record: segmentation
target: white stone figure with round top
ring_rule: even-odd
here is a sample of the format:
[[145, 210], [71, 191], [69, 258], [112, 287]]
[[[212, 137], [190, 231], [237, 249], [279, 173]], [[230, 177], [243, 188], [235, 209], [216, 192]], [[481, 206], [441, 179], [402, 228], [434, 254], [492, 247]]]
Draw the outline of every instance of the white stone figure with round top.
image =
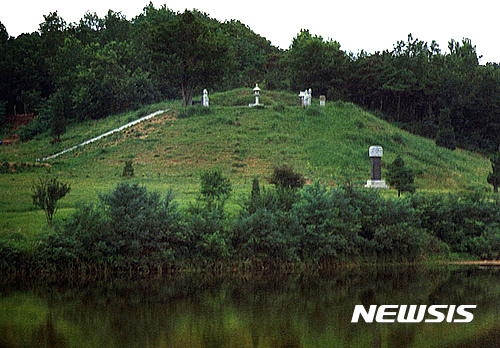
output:
[[209, 100], [208, 93], [207, 89], [204, 89], [203, 92], [202, 101], [202, 105], [205, 107], [209, 107]]

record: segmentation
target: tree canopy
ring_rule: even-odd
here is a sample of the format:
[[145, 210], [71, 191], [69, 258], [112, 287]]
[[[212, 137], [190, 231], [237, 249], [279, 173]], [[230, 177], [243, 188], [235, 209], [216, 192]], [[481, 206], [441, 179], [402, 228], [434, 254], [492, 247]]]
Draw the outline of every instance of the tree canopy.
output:
[[[396, 43], [392, 49], [370, 54], [362, 50], [357, 55], [343, 51], [339, 42], [301, 30], [293, 40], [289, 49], [281, 50], [237, 20], [221, 22], [197, 10], [177, 13], [164, 6], [157, 8], [150, 2], [138, 16], [128, 20], [123, 14], [111, 10], [102, 18], [88, 11], [78, 23], [68, 23], [55, 12], [47, 14], [36, 32], [9, 37], [7, 29], [0, 22], [0, 104], [6, 107], [2, 122], [8, 114], [36, 112], [44, 119], [55, 117], [52, 98], [62, 105], [64, 123], [77, 122], [86, 118], [100, 118], [163, 99], [182, 98], [184, 105], [190, 105], [194, 95], [200, 94], [203, 88], [219, 91], [240, 87], [252, 87], [257, 82], [262, 88], [291, 90], [296, 93], [310, 87], [315, 97], [324, 94], [330, 100], [350, 101], [375, 112], [381, 117], [407, 130], [438, 141], [454, 138], [454, 146], [489, 153], [495, 152], [500, 145], [500, 71], [498, 63], [479, 64], [480, 56], [470, 39], [450, 40], [445, 53], [434, 40], [429, 44], [410, 35]], [[49, 131], [51, 122], [45, 122], [43, 127], [33, 127], [32, 136], [41, 131]], [[440, 116], [442, 110], [449, 110], [449, 116], [444, 124]]]
[[181, 92], [184, 106], [191, 106], [194, 89], [203, 83], [203, 87], [208, 87], [221, 80], [225, 73], [229, 69], [231, 60], [229, 44], [229, 39], [216, 24], [212, 24], [208, 18], [200, 13], [187, 11], [177, 16], [172, 20], [163, 23], [155, 28], [151, 45], [152, 59], [160, 75], [171, 83], [178, 86]]

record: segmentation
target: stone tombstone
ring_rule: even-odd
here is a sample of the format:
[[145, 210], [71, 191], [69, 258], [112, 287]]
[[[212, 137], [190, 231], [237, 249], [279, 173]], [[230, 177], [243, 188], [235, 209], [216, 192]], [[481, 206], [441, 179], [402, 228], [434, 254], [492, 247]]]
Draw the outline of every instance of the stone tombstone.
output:
[[208, 93], [207, 89], [205, 89], [203, 90], [202, 105], [205, 107], [209, 107], [209, 100]]
[[373, 188], [381, 188], [386, 189], [388, 188], [385, 182], [381, 177], [381, 159], [383, 155], [383, 148], [380, 146], [371, 146], [369, 149], [369, 155], [371, 163], [371, 180], [367, 181], [366, 187]]
[[325, 106], [326, 102], [326, 96], [322, 95], [321, 94], [319, 98], [320, 102], [320, 106], [323, 107]]

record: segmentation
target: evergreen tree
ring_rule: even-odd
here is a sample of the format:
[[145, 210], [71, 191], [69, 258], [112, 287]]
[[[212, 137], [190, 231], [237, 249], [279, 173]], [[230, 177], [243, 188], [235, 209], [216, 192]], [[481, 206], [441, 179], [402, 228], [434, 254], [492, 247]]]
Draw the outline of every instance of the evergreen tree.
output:
[[451, 113], [449, 108], [445, 108], [440, 111], [439, 120], [439, 128], [436, 137], [436, 145], [444, 147], [451, 150], [456, 150], [456, 143], [455, 134], [453, 128], [451, 124], [451, 119], [450, 115]]
[[498, 151], [490, 156], [490, 159], [492, 167], [492, 172], [489, 173], [487, 180], [493, 187], [494, 193], [498, 193], [498, 187], [500, 183], [500, 146], [498, 150]]
[[61, 135], [65, 132], [66, 128], [66, 123], [63, 98], [60, 95], [60, 93], [55, 93], [49, 102], [50, 118], [50, 122], [51, 134], [53, 137], [52, 143], [61, 142]]
[[398, 196], [399, 198], [402, 192], [408, 192], [413, 193], [415, 192], [414, 177], [414, 173], [412, 169], [405, 166], [403, 159], [399, 155], [388, 167], [387, 179], [390, 185], [395, 187], [398, 191]]

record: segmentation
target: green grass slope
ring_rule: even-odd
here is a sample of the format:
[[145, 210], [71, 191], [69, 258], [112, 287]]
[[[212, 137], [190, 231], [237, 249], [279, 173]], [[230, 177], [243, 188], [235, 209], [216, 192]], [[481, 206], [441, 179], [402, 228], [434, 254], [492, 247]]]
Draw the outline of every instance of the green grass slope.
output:
[[[0, 234], [20, 234], [24, 236], [38, 234], [44, 224], [44, 215], [31, 203], [30, 190], [33, 179], [46, 172], [56, 173], [72, 184], [72, 190], [61, 202], [61, 210], [56, 217], [68, 216], [78, 201], [96, 201], [98, 193], [110, 190], [120, 181], [125, 160], [133, 160], [135, 176], [131, 181], [147, 185], [150, 190], [164, 191], [171, 187], [182, 205], [196, 198], [199, 186], [199, 173], [206, 168], [219, 167], [232, 180], [234, 193], [229, 209], [236, 209], [239, 197], [249, 191], [253, 176], [259, 176], [264, 183], [275, 165], [289, 164], [312, 181], [319, 180], [327, 184], [339, 184], [349, 179], [355, 186], [362, 186], [370, 176], [369, 145], [380, 145], [384, 148], [383, 169], [399, 155], [416, 171], [417, 191], [460, 191], [473, 189], [490, 190], [486, 181], [490, 161], [480, 155], [458, 149], [453, 151], [438, 147], [430, 140], [415, 136], [401, 130], [349, 103], [331, 102], [324, 108], [315, 105], [305, 110], [297, 106], [298, 96], [283, 92], [263, 91], [260, 100], [266, 106], [261, 109], [244, 106], [254, 101], [251, 89], [238, 89], [229, 92], [212, 94], [210, 112], [200, 107], [182, 112], [178, 101], [153, 105], [134, 112], [113, 116], [97, 121], [90, 121], [70, 126], [59, 144], [50, 145], [50, 134], [44, 134], [26, 143], [0, 147], [0, 161], [31, 162], [77, 144], [156, 110], [169, 109], [165, 114], [49, 161], [50, 167], [36, 167], [10, 174], [0, 174], [0, 189], [3, 198], [0, 202]], [[391, 190], [383, 194], [394, 195], [395, 191]]]

